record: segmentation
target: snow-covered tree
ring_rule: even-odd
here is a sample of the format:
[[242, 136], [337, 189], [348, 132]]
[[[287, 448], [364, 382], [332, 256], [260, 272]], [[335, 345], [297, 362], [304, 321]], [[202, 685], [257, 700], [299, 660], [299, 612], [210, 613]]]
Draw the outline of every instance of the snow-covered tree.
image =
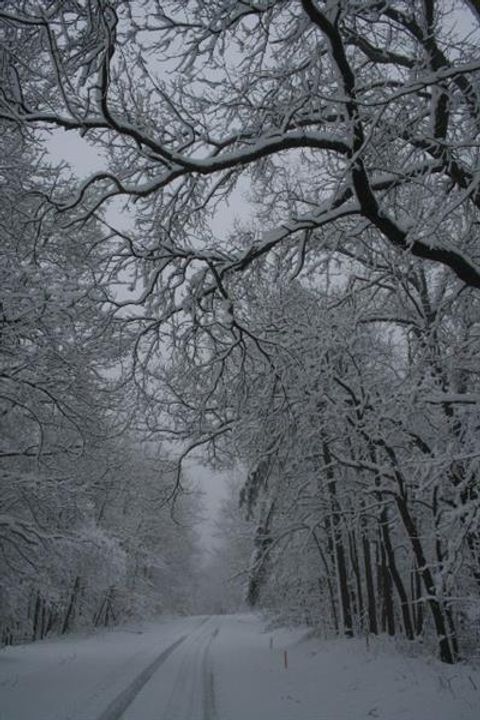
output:
[[[129, 265], [138, 267], [146, 279], [137, 296], [140, 303], [161, 288], [177, 306], [178, 270], [187, 281], [194, 258], [202, 269], [191, 289], [207, 301], [212, 291], [221, 300], [227, 279], [276, 249], [297, 268], [320, 247], [357, 253], [366, 245], [372, 252], [388, 243], [399, 251], [449, 267], [467, 286], [480, 287], [475, 226], [479, 203], [475, 180], [479, 124], [477, 16], [471, 2], [337, 0], [329, 3], [306, 0], [237, 3], [227, 0], [205, 3], [200, 0], [132, 3], [121, 0], [81, 2], [3, 2], [0, 17], [3, 35], [1, 116], [13, 123], [64, 128], [112, 150], [112, 169], [89, 177], [63, 205], [76, 205], [83, 216], [114, 196], [134, 200], [140, 208], [141, 235], [123, 239]], [[204, 220], [245, 174], [252, 178], [261, 213], [270, 226], [265, 234], [214, 246]], [[30, 49], [18, 62], [19, 44]]]
[[127, 334], [104, 305], [102, 254], [97, 251], [100, 229], [94, 220], [78, 228], [56, 218], [45, 204], [45, 191], [65, 182], [60, 171], [49, 167], [32, 141], [4, 122], [1, 127], [0, 224], [3, 232], [0, 253], [0, 575], [0, 637], [4, 642], [41, 637], [50, 632], [65, 632], [76, 624], [100, 624], [170, 608], [188, 607], [195, 552], [189, 503], [180, 503], [184, 525], [173, 523], [167, 501], [173, 481], [171, 464], [163, 455], [146, 451], [127, 427], [135, 413], [135, 393], [121, 384], [121, 370]]
[[[251, 471], [242, 498], [258, 522], [247, 596], [313, 619], [329, 614], [328, 626], [349, 636], [362, 631], [434, 636], [443, 661], [456, 661], [462, 619], [479, 596], [478, 427], [478, 290], [480, 283], [478, 239], [479, 35], [477, 2], [343, 0], [173, 1], [51, 2], [7, 0], [0, 9], [3, 89], [0, 98], [0, 118], [23, 134], [52, 128], [78, 134], [109, 156], [109, 167], [68, 188], [62, 183], [41, 193], [47, 223], [55, 212], [66, 228], [107, 229], [92, 246], [91, 235], [76, 236], [79, 248], [94, 247], [101, 260], [92, 288], [101, 288], [103, 306], [133, 340], [129, 378], [143, 399], [142, 427], [151, 439], [166, 433], [180, 443], [182, 456], [203, 444], [212, 463], [234, 456]], [[216, 237], [209, 222], [218, 210], [244, 185], [249, 186], [252, 221]], [[136, 219], [133, 231], [112, 227], [101, 214], [113, 198], [123, 200]], [[180, 467], [172, 489], [181, 489]]]

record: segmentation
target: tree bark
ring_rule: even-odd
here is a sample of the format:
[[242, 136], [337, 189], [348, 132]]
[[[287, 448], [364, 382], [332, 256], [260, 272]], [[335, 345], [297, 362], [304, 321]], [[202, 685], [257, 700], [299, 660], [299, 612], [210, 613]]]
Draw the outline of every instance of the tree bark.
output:
[[445, 608], [442, 603], [437, 597], [434, 580], [426, 559], [415, 522], [409, 511], [405, 499], [397, 494], [396, 503], [405, 528], [415, 557], [418, 569], [427, 593], [427, 603], [430, 610], [435, 628], [439, 646], [439, 654], [442, 661], [453, 665], [458, 659], [458, 653], [454, 650], [457, 646], [457, 640], [455, 634], [451, 634], [446, 622]]
[[379, 585], [381, 589], [382, 603], [382, 631], [387, 633], [391, 636], [395, 636], [394, 600], [393, 602], [392, 582], [387, 561], [387, 557], [385, 548], [381, 538], [379, 542], [380, 548], [380, 562], [379, 566], [380, 580]]
[[362, 541], [366, 588], [367, 594], [367, 602], [369, 625], [369, 632], [376, 635], [378, 634], [377, 609], [372, 567], [371, 550], [370, 542], [365, 527], [362, 530]]
[[353, 626], [346, 563], [346, 556], [342, 537], [340, 509], [336, 493], [336, 484], [333, 471], [331, 454], [327, 443], [324, 439], [323, 444], [323, 454], [328, 481], [328, 490], [330, 498], [333, 540], [338, 578], [342, 612], [343, 628], [343, 633], [348, 637], [353, 637]]
[[34, 641], [37, 639], [38, 635], [40, 616], [41, 602], [40, 591], [37, 591], [34, 608], [33, 626], [32, 633], [32, 640]]
[[388, 510], [384, 506], [381, 519], [382, 536], [387, 558], [390, 575], [399, 597], [402, 615], [402, 619], [406, 637], [410, 640], [414, 639], [413, 623], [411, 618], [410, 607], [408, 596], [403, 583], [396, 564], [394, 551], [392, 545], [388, 521]]
[[69, 630], [70, 624], [72, 618], [74, 613], [77, 595], [80, 587], [80, 578], [78, 575], [75, 579], [74, 585], [71, 593], [69, 602], [67, 610], [62, 627], [61, 634], [65, 634]]
[[325, 575], [329, 596], [332, 616], [334, 624], [334, 629], [337, 635], [339, 632], [339, 626], [336, 606], [334, 589], [333, 589], [331, 577], [331, 568], [329, 567], [324, 553], [315, 531], [314, 530], [313, 535], [315, 543], [320, 555], [325, 571]]
[[348, 533], [351, 564], [353, 569], [356, 581], [356, 592], [358, 609], [357, 607], [359, 622], [359, 626], [361, 626], [364, 620], [364, 605], [362, 585], [362, 581], [359, 564], [355, 533], [352, 531]]

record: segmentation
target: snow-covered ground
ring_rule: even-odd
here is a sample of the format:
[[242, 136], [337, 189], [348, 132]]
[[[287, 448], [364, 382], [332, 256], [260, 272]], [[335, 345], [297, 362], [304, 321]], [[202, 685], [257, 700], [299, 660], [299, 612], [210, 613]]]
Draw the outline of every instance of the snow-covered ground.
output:
[[435, 661], [408, 657], [381, 640], [368, 644], [359, 640], [322, 641], [308, 638], [303, 630], [266, 631], [261, 620], [254, 615], [235, 615], [175, 619], [99, 633], [90, 637], [68, 637], [0, 651], [0, 720], [357, 720], [375, 718], [386, 720], [477, 720], [480, 716], [480, 670], [464, 665], [450, 667]]

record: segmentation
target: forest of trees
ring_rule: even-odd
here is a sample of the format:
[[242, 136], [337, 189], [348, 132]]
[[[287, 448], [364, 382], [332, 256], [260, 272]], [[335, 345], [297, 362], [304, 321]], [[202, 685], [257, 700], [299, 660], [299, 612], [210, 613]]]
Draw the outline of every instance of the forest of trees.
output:
[[176, 471], [174, 463], [140, 441], [144, 437], [135, 432], [135, 393], [116, 378], [126, 350], [125, 331], [102, 308], [102, 281], [97, 274], [102, 255], [94, 249], [100, 235], [95, 221], [73, 231], [54, 223], [42, 210], [44, 188], [59, 184], [59, 173], [47, 165], [18, 130], [3, 123], [0, 181], [0, 296], [1, 364], [0, 387], [0, 638], [3, 643], [40, 638], [49, 633], [63, 633], [74, 626], [106, 625], [123, 619], [162, 610], [188, 610], [196, 555], [193, 517], [192, 498], [176, 507], [185, 528], [171, 519], [167, 500]]
[[[190, 521], [195, 515], [195, 496], [185, 492], [181, 462], [200, 448], [213, 467], [246, 467], [236, 523], [230, 503], [223, 516], [221, 566], [244, 580], [247, 603], [346, 637], [384, 633], [426, 643], [448, 664], [469, 653], [480, 642], [480, 294], [480, 6], [477, 0], [141, 0], [7, 0], [1, 4], [0, 173], [1, 260], [1, 544], [3, 633], [63, 631], [81, 611], [96, 623], [151, 607], [188, 606], [198, 549]], [[62, 131], [84, 140], [105, 160], [105, 168], [80, 179], [49, 165], [45, 133]], [[247, 220], [230, 222], [239, 201]]]

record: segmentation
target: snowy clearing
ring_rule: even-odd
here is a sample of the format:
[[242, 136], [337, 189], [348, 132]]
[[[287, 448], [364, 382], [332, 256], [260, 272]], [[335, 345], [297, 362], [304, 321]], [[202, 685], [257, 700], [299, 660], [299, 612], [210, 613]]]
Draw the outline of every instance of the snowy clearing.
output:
[[5, 649], [0, 654], [0, 720], [246, 720], [351, 720], [375, 718], [392, 720], [477, 720], [480, 703], [480, 670], [466, 665], [448, 666], [437, 661], [406, 657], [380, 639], [369, 646], [362, 640], [340, 640], [324, 641], [309, 637], [304, 629], [267, 631], [261, 619], [253, 615], [232, 615], [161, 620], [155, 623], [103, 632], [91, 637], [72, 637]]

